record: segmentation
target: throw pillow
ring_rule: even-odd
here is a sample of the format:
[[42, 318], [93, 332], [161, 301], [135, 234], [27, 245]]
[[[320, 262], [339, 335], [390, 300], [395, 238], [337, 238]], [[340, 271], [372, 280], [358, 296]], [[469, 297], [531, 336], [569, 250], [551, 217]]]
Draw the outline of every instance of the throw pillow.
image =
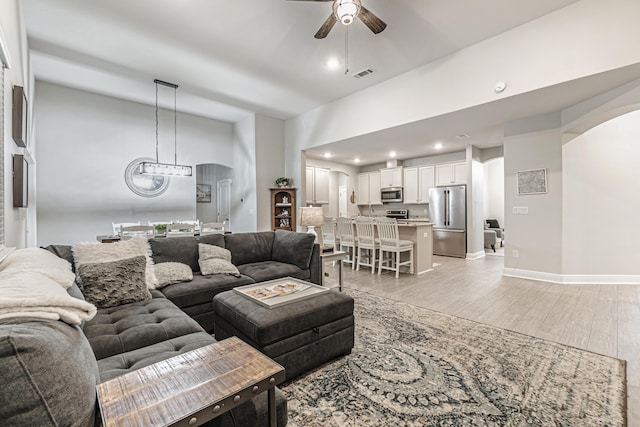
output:
[[157, 289], [171, 284], [193, 280], [193, 273], [190, 266], [179, 262], [162, 262], [164, 263], [155, 264], [155, 271], [158, 282]]
[[217, 246], [200, 243], [198, 244], [199, 252], [199, 264], [202, 275], [219, 274], [231, 274], [240, 277], [240, 274], [236, 266], [231, 263], [231, 252], [228, 250]]
[[93, 303], [97, 308], [106, 308], [151, 299], [151, 295], [145, 283], [146, 258], [141, 255], [131, 258], [100, 263], [85, 263], [78, 266], [78, 273], [82, 281], [82, 290], [87, 302]]
[[[90, 242], [80, 243], [74, 246], [73, 251], [77, 270], [81, 264], [107, 262], [120, 260], [141, 255], [145, 257], [146, 261], [145, 281], [149, 289], [155, 289], [158, 283], [155, 273], [153, 262], [150, 256], [150, 249], [148, 241], [145, 237], [139, 236], [128, 240], [112, 243], [96, 243]], [[80, 285], [82, 285], [82, 279], [80, 275], [76, 277]]]

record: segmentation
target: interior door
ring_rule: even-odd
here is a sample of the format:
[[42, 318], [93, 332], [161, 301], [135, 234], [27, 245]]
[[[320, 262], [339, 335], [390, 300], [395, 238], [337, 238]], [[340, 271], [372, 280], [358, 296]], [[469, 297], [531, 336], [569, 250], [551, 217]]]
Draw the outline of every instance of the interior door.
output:
[[225, 223], [225, 230], [231, 230], [230, 205], [230, 189], [232, 181], [229, 179], [226, 179], [217, 181], [217, 222]]
[[347, 217], [347, 197], [348, 199], [347, 192], [347, 186], [339, 186], [338, 191], [338, 195], [339, 199], [338, 202], [338, 216], [341, 217]]

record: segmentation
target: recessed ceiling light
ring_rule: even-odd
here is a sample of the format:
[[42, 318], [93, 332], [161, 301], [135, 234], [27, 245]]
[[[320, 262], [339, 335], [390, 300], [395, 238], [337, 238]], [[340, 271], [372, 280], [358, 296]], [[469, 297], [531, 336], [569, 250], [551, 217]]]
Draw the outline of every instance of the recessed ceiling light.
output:
[[436, 143], [434, 146], [435, 149], [439, 150], [443, 148], [443, 144], [439, 142], [440, 143]]
[[325, 158], [331, 158], [331, 154], [330, 152], [326, 152], [324, 155]]
[[332, 71], [336, 70], [340, 67], [340, 63], [338, 59], [336, 58], [332, 58], [328, 59], [325, 65], [327, 69]]
[[395, 151], [391, 151], [389, 154], [390, 159], [391, 158], [395, 158], [397, 154], [396, 153]]
[[354, 163], [359, 163], [360, 162], [360, 158], [355, 158], [354, 161]]
[[469, 135], [465, 133], [461, 133], [461, 134], [456, 135], [456, 138], [461, 139], [466, 139], [470, 137]]

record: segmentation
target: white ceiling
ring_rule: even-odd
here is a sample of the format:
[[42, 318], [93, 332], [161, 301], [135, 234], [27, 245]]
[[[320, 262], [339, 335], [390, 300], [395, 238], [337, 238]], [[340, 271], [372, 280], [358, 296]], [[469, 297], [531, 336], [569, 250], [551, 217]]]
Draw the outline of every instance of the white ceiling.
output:
[[[22, 0], [22, 9], [26, 24], [33, 69], [36, 79], [143, 103], [155, 103], [154, 77], [178, 84], [178, 110], [230, 122], [241, 121], [250, 111], [282, 119], [290, 118], [388, 79], [568, 5], [578, 0], [363, 0], [363, 5], [387, 23], [387, 29], [376, 36], [358, 20], [348, 28], [349, 73], [345, 76], [345, 27], [338, 23], [326, 39], [318, 40], [312, 37], [331, 11], [331, 3], [318, 1], [250, 0]], [[543, 112], [579, 101], [595, 90], [591, 82], [583, 81], [561, 90], [562, 99], [550, 91], [531, 106], [514, 108], [513, 100], [381, 132], [331, 146], [335, 160], [350, 162], [366, 142], [368, 152], [377, 152], [366, 163], [384, 160], [390, 140], [402, 141], [402, 147], [395, 148], [402, 158], [431, 154], [425, 142], [439, 139], [444, 134], [469, 133], [473, 137], [466, 141], [452, 142], [443, 151], [457, 150], [469, 143], [488, 146], [501, 144], [501, 124], [518, 113]], [[600, 86], [609, 88], [628, 80], [635, 69]], [[376, 73], [361, 79], [354, 78], [352, 74], [371, 67]], [[331, 57], [340, 60], [340, 68], [330, 71], [325, 64]], [[312, 150], [311, 155], [323, 155], [323, 148]]]

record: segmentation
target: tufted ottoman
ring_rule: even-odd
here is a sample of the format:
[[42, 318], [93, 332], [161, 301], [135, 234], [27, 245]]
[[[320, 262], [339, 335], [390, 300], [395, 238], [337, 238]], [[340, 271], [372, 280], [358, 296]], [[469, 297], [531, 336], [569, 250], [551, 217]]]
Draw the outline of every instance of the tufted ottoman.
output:
[[214, 328], [216, 339], [221, 340], [235, 335], [262, 352], [283, 366], [287, 379], [293, 378], [341, 355], [349, 354], [354, 345], [354, 319], [353, 315], [354, 303], [353, 298], [345, 294], [331, 291], [285, 305], [272, 308], [266, 308], [244, 296], [232, 291], [226, 291], [215, 296], [213, 300], [214, 310]]

